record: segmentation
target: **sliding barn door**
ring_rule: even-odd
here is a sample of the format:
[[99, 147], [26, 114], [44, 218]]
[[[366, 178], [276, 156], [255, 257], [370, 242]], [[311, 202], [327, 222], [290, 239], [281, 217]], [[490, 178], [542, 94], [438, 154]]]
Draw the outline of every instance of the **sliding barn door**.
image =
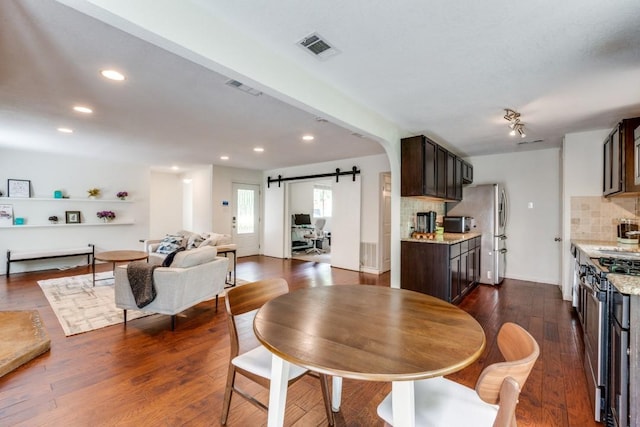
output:
[[361, 201], [361, 180], [359, 174], [354, 182], [351, 176], [341, 176], [339, 182], [332, 181], [332, 194], [333, 200], [331, 226], [331, 266], [356, 271], [360, 271]]

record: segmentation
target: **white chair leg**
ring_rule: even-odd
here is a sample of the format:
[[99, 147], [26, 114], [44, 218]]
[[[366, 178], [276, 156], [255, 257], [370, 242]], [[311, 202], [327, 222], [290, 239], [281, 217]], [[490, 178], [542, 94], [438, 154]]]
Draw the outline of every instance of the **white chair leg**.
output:
[[273, 353], [272, 358], [271, 378], [269, 394], [268, 427], [282, 427], [284, 423], [284, 419], [290, 364], [274, 354]]
[[392, 383], [392, 404], [393, 426], [398, 427], [415, 427], [415, 396], [414, 381], [396, 381]]
[[341, 404], [342, 381], [341, 377], [332, 376], [332, 395], [331, 400], [332, 400], [331, 404], [333, 412], [339, 412]]

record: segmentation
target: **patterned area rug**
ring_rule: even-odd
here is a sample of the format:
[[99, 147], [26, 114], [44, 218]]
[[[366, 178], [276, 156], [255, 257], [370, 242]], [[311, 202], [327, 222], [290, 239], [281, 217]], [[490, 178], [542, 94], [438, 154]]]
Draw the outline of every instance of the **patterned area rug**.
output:
[[[44, 280], [38, 282], [57, 317], [66, 335], [70, 336], [124, 322], [123, 309], [116, 308], [112, 274], [111, 272], [96, 273], [96, 286], [92, 287], [92, 275], [90, 274]], [[131, 320], [150, 315], [142, 311], [127, 310], [127, 319]]]

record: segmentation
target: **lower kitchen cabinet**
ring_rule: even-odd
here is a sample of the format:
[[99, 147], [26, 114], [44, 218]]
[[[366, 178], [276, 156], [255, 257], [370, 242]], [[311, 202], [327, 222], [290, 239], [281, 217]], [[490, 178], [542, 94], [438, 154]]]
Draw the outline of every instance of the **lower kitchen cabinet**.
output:
[[431, 295], [449, 302], [456, 303], [460, 302], [479, 280], [480, 267], [480, 236], [452, 244], [408, 241], [401, 241], [401, 287]]

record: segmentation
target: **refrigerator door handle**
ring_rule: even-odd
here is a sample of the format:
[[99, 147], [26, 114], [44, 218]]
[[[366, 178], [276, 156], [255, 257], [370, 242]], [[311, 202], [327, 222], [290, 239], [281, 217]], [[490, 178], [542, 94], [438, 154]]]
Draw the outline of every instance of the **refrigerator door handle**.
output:
[[501, 213], [500, 224], [502, 228], [506, 229], [507, 224], [508, 210], [508, 201], [505, 189], [503, 187], [501, 190], [501, 202], [502, 206]]

